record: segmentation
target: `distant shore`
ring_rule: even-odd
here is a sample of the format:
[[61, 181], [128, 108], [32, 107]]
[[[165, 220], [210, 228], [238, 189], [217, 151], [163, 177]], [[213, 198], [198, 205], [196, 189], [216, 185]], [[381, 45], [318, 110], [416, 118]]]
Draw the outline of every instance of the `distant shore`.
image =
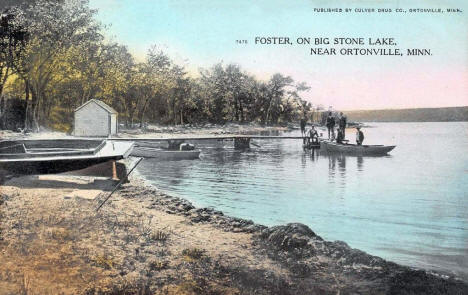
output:
[[365, 110], [361, 110], [343, 111], [348, 117], [348, 121], [365, 122], [453, 122], [468, 121], [468, 106], [463, 106], [461, 107], [429, 108], [394, 109]]

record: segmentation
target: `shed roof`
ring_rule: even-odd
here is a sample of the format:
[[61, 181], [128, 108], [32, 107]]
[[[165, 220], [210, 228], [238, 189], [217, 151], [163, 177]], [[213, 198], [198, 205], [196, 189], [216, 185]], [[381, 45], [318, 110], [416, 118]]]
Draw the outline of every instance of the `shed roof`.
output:
[[105, 110], [110, 113], [117, 114], [117, 110], [116, 112], [113, 108], [101, 101], [96, 99], [91, 99], [79, 107], [75, 109], [75, 113], [76, 112], [85, 106], [91, 103], [92, 102], [96, 103], [97, 105], [101, 107]]

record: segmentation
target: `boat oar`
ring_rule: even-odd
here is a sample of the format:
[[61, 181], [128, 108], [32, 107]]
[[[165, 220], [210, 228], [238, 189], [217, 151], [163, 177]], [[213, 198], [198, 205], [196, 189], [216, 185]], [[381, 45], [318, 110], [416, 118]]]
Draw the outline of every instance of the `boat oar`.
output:
[[125, 180], [126, 180], [131, 173], [138, 165], [143, 159], [144, 158], [139, 158], [139, 159], [135, 165], [132, 168], [126, 175], [125, 177], [121, 179], [104, 201], [97, 207], [96, 211], [100, 211], [99, 210], [108, 200], [117, 189], [123, 182]]

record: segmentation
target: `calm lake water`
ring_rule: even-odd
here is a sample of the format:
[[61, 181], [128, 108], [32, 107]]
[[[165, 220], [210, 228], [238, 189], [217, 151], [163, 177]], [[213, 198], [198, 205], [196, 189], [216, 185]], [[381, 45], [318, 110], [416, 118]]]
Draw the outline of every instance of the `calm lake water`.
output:
[[[369, 123], [373, 127], [364, 129], [366, 144], [396, 144], [397, 148], [385, 157], [365, 157], [330, 155], [302, 151], [300, 140], [257, 140], [253, 142], [261, 146], [245, 151], [234, 151], [232, 142], [197, 144], [202, 151], [202, 160], [161, 162], [147, 159], [140, 164], [139, 171], [146, 179], [164, 191], [186, 198], [198, 206], [213, 207], [233, 216], [250, 219], [264, 225], [276, 225], [291, 222], [300, 222], [308, 225], [319, 235], [328, 240], [342, 240], [354, 248], [406, 265], [435, 270], [458, 275], [468, 281], [468, 122], [449, 123]], [[347, 138], [354, 139], [354, 129], [347, 131]], [[295, 135], [300, 133], [296, 131], [288, 134]]]

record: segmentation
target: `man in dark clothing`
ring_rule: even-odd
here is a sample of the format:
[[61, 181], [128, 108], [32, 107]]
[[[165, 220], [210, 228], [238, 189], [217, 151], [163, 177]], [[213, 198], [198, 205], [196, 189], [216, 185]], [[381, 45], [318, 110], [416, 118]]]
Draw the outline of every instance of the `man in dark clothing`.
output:
[[306, 125], [306, 121], [303, 117], [300, 121], [301, 134], [304, 135], [305, 135], [306, 131], [305, 130]]
[[337, 143], [341, 144], [343, 142], [344, 138], [344, 130], [342, 128], [338, 128], [336, 140]]
[[342, 131], [343, 135], [343, 140], [345, 137], [345, 130], [347, 123], [347, 119], [345, 115], [341, 112], [340, 111], [339, 126], [339, 127]]
[[364, 135], [362, 131], [359, 129], [361, 129], [359, 126], [355, 128], [357, 129], [356, 136], [356, 141], [357, 145], [362, 145], [364, 139]]
[[326, 120], [326, 126], [328, 130], [328, 139], [334, 139], [335, 136], [334, 133], [335, 120], [330, 111]]

